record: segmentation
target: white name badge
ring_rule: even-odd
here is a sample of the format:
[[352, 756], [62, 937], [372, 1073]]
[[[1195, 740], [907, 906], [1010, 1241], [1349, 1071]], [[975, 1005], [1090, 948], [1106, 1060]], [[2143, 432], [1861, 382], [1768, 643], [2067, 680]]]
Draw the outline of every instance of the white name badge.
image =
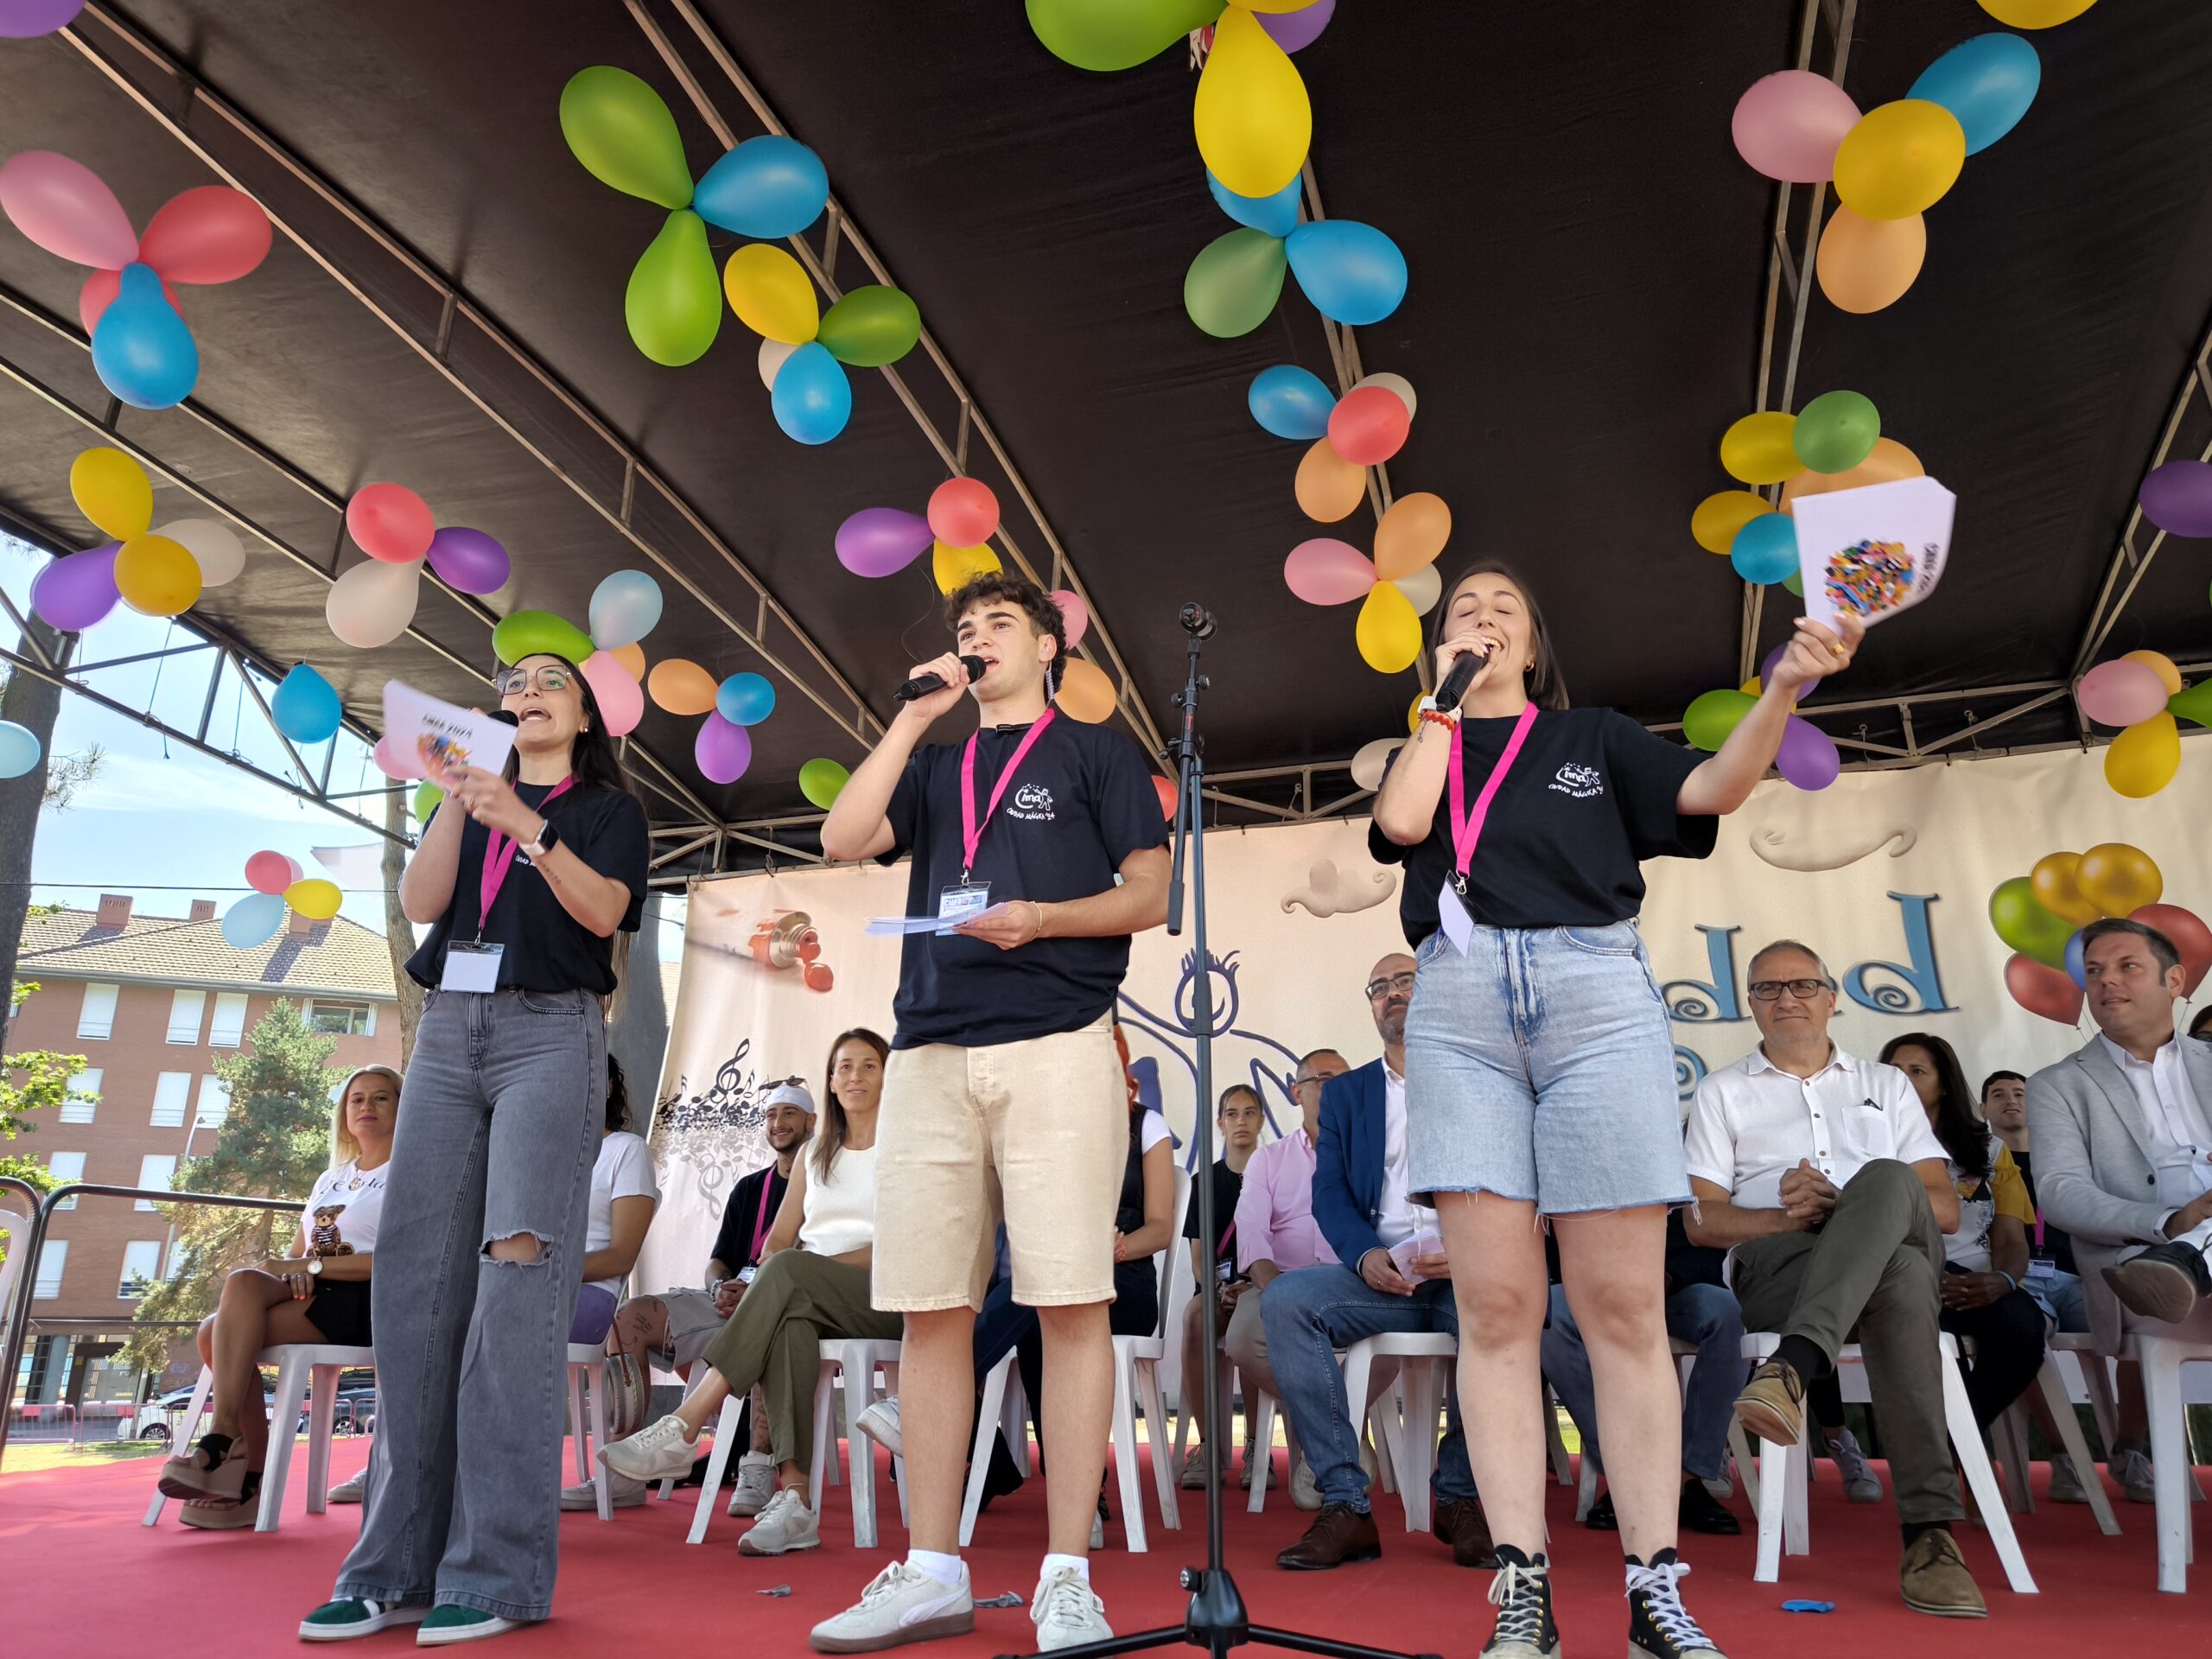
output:
[[499, 969], [505, 946], [498, 944], [448, 943], [444, 975], [440, 984], [441, 990], [486, 994], [497, 990]]
[[955, 924], [971, 918], [989, 907], [989, 885], [971, 883], [945, 888], [941, 893], [938, 917], [941, 923]]
[[1467, 954], [1471, 942], [1472, 921], [1452, 882], [1448, 878], [1440, 887], [1438, 900], [1438, 912], [1440, 927], [1452, 949], [1463, 957]]

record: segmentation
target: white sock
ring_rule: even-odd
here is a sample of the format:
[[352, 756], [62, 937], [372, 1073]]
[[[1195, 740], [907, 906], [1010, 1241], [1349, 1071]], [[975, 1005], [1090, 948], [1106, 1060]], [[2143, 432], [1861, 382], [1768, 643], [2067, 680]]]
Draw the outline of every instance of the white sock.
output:
[[957, 1586], [963, 1572], [961, 1558], [957, 1554], [947, 1554], [913, 1548], [909, 1551], [906, 1564], [947, 1587]]
[[748, 1452], [741, 1456], [741, 1466], [759, 1466], [772, 1464], [772, 1453]]
[[1043, 1560], [1039, 1578], [1040, 1584], [1062, 1570], [1072, 1571], [1085, 1585], [1090, 1582], [1088, 1556], [1058, 1554], [1047, 1554]]

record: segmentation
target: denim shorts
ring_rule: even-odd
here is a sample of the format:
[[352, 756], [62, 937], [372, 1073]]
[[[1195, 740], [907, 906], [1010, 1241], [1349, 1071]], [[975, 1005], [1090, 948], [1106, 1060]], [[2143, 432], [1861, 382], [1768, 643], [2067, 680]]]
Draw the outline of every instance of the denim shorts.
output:
[[1669, 1018], [1633, 921], [1595, 928], [1502, 929], [1477, 925], [1464, 957], [1438, 931], [1422, 945], [1405, 1030], [1410, 1187], [1415, 1195], [1482, 1192], [1535, 1204], [1542, 1214], [1575, 1214], [1690, 1201]]

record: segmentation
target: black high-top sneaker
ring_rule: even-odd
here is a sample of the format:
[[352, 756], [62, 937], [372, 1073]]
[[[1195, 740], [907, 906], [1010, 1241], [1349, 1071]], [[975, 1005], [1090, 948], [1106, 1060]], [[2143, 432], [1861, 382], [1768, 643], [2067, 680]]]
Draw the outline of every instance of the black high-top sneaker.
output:
[[1560, 1637], [1552, 1613], [1548, 1559], [1541, 1552], [1532, 1560], [1511, 1546], [1498, 1545], [1495, 1552], [1499, 1563], [1487, 1597], [1497, 1611], [1493, 1633], [1481, 1651], [1486, 1659], [1559, 1659]]
[[1630, 1615], [1630, 1654], [1657, 1659], [1725, 1659], [1684, 1609], [1679, 1595], [1679, 1580], [1690, 1571], [1671, 1548], [1657, 1552], [1648, 1567], [1631, 1556], [1626, 1560], [1626, 1581]]

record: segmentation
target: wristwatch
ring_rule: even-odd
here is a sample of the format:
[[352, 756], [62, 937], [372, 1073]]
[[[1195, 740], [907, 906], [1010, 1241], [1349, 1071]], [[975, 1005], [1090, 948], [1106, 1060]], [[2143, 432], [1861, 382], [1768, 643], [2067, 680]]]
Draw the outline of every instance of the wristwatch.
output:
[[557, 831], [549, 818], [542, 817], [540, 827], [536, 839], [526, 846], [525, 849], [534, 860], [539, 859], [560, 843]]
[[320, 1277], [323, 1268], [323, 1259], [320, 1255], [308, 1258], [306, 1267], [306, 1271], [311, 1277]]

